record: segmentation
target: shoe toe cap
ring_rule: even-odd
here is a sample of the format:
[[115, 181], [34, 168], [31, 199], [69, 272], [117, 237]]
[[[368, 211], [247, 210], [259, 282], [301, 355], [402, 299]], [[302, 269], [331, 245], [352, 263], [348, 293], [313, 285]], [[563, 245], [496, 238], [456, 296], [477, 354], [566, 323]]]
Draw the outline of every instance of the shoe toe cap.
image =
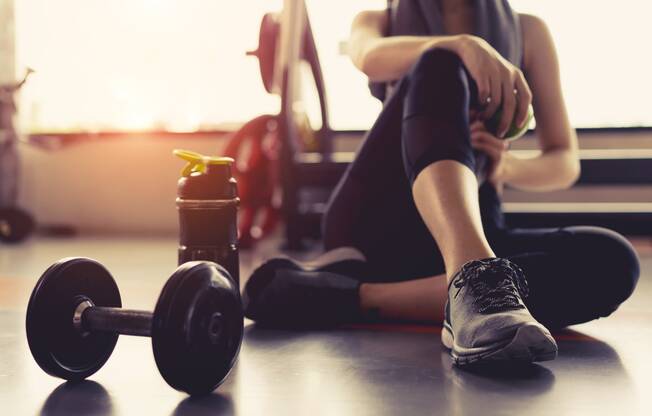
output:
[[513, 339], [518, 329], [527, 324], [539, 324], [530, 314], [527, 310], [518, 310], [488, 315], [481, 319], [479, 321], [472, 332], [473, 333], [470, 344], [473, 347], [480, 347], [505, 342]]

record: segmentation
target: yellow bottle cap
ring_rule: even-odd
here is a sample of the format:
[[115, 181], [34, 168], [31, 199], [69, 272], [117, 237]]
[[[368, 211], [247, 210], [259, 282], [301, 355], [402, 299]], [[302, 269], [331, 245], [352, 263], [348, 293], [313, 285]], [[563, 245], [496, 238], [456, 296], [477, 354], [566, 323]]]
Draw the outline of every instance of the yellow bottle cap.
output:
[[173, 154], [188, 162], [181, 172], [181, 176], [189, 176], [194, 172], [198, 172], [205, 173], [207, 165], [230, 165], [234, 163], [234, 159], [227, 157], [206, 156], [193, 151], [181, 149], [173, 149]]

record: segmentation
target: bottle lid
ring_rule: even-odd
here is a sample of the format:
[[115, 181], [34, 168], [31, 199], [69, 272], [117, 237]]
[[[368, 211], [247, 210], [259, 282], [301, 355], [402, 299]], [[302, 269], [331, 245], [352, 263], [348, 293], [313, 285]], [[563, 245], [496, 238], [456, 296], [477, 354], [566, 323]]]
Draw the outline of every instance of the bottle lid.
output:
[[190, 176], [193, 172], [197, 172], [206, 173], [207, 167], [212, 166], [226, 166], [230, 167], [234, 162], [234, 159], [227, 157], [222, 157], [206, 156], [193, 151], [181, 149], [174, 149], [173, 154], [188, 162], [181, 172], [182, 176], [186, 177]]

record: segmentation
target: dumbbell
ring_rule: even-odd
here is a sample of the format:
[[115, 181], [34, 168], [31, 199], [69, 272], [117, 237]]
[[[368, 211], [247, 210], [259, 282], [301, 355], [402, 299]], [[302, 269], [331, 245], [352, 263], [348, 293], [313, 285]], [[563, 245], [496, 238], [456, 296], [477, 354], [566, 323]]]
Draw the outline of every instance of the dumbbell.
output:
[[19, 242], [28, 237], [33, 231], [35, 226], [33, 218], [26, 212], [20, 209], [11, 207], [13, 208], [0, 208], [0, 241], [5, 242], [14, 243]]
[[48, 267], [37, 283], [29, 300], [26, 319], [27, 338], [32, 355], [40, 367], [48, 374], [72, 381], [85, 379], [100, 369], [108, 359], [114, 348], [119, 334], [151, 337], [155, 361], [161, 375], [170, 386], [193, 395], [210, 393], [224, 381], [236, 361], [243, 337], [243, 312], [238, 288], [226, 270], [216, 263], [194, 261], [180, 265], [164, 285], [153, 312], [123, 309], [118, 288], [111, 274], [97, 261], [87, 258], [65, 258]]

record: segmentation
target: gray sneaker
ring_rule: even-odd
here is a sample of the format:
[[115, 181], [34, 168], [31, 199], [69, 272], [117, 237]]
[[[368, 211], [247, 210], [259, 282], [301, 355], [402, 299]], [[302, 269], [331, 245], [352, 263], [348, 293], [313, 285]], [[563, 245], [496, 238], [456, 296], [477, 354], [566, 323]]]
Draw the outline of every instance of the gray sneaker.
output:
[[468, 262], [453, 277], [449, 285], [442, 339], [444, 346], [451, 350], [451, 355], [458, 366], [482, 362], [505, 361], [545, 361], [554, 359], [557, 354], [557, 345], [547, 328], [534, 319], [523, 302], [522, 297], [527, 297], [528, 287], [523, 272], [517, 265], [506, 259], [498, 258], [492, 258]]

